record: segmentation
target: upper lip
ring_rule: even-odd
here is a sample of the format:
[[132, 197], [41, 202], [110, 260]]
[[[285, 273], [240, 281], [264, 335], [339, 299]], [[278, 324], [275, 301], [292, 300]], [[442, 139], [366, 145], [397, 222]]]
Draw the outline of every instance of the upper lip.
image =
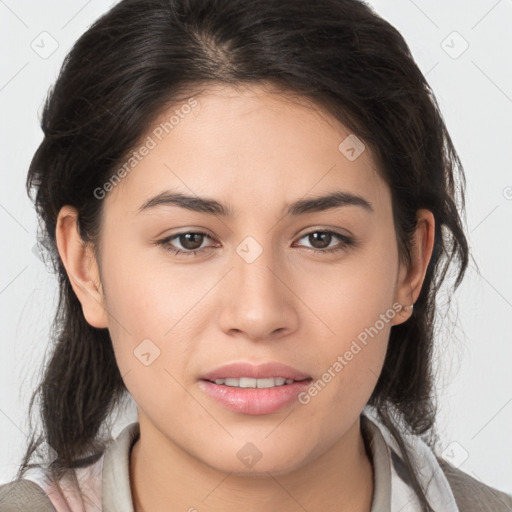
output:
[[298, 381], [310, 378], [309, 376], [285, 364], [274, 362], [256, 365], [244, 362], [235, 362], [230, 364], [224, 365], [217, 368], [202, 375], [199, 379], [214, 381], [218, 379], [247, 377], [259, 379], [273, 377], [281, 377]]

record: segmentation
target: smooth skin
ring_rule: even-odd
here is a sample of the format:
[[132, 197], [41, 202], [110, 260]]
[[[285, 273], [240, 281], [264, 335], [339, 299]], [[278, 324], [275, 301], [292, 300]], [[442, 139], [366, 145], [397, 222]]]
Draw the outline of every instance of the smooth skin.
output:
[[[420, 293], [434, 242], [434, 219], [431, 211], [419, 210], [410, 267], [399, 262], [390, 191], [378, 172], [369, 148], [352, 162], [337, 147], [351, 132], [330, 115], [305, 99], [292, 101], [287, 93], [262, 84], [236, 88], [214, 85], [195, 97], [198, 103], [104, 198], [99, 263], [90, 246], [82, 243], [77, 230], [77, 210], [67, 205], [60, 210], [56, 232], [59, 252], [89, 325], [109, 329], [121, 375], [137, 406], [141, 435], [131, 452], [130, 477], [135, 511], [167, 512], [172, 504], [172, 510], [289, 512], [331, 510], [370, 511], [373, 492], [373, 469], [360, 430], [360, 413], [370, 397], [382, 369], [391, 327], [408, 320], [411, 310], [400, 310], [306, 406], [296, 402], [273, 414], [255, 416], [233, 412], [218, 404], [201, 390], [198, 378], [204, 373], [229, 362], [283, 362], [311, 376], [316, 382], [361, 333], [397, 303], [409, 307]], [[165, 190], [215, 200], [229, 207], [234, 216], [224, 217], [165, 204], [139, 211], [142, 204]], [[294, 201], [318, 197], [339, 190], [359, 195], [371, 204], [373, 212], [355, 204], [319, 211], [285, 217], [285, 208]], [[263, 252], [249, 264], [235, 249], [248, 237], [253, 237]], [[161, 352], [150, 365], [144, 365], [134, 352], [146, 338]], [[263, 455], [252, 468], [243, 464], [236, 453], [250, 441]], [[330, 230], [352, 238], [356, 244], [347, 246], [335, 235], [324, 239], [309, 235]], [[165, 245], [155, 243], [176, 233], [207, 232], [208, 238], [175, 237]], [[171, 247], [185, 251], [198, 247], [210, 248], [192, 255], [172, 254]], [[179, 105], [163, 113], [154, 126], [170, 117]], [[324, 250], [336, 247], [341, 249], [327, 254]]]

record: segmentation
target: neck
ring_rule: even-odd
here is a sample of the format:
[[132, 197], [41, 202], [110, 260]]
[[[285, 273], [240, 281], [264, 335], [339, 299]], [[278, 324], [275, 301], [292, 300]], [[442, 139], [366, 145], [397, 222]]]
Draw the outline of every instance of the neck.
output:
[[[360, 430], [359, 418], [341, 439], [320, 456], [287, 473], [266, 473], [266, 476], [238, 475], [223, 472], [205, 464], [182, 450], [166, 437], [146, 435], [145, 423], [140, 424], [141, 434], [130, 453], [130, 478], [135, 512], [165, 512], [171, 504], [175, 510], [210, 512], [221, 510], [225, 512], [238, 512], [249, 504], [257, 510], [276, 510], [290, 512], [306, 510], [350, 510], [356, 512], [370, 512], [373, 493], [373, 467]], [[151, 427], [146, 432], [151, 434]]]
[[225, 512], [238, 512], [249, 504], [257, 509], [279, 510], [285, 512], [303, 510], [350, 510], [356, 512], [370, 512], [373, 493], [373, 467], [362, 436], [359, 418], [342, 437], [315, 460], [306, 461], [298, 468], [286, 473], [265, 472], [265, 476], [237, 475], [220, 471], [200, 461], [155, 430], [153, 426], [144, 421], [140, 422], [140, 437], [134, 445], [130, 455], [130, 479], [135, 512], [163, 512], [169, 510], [170, 504], [175, 510], [210, 512], [221, 510]]

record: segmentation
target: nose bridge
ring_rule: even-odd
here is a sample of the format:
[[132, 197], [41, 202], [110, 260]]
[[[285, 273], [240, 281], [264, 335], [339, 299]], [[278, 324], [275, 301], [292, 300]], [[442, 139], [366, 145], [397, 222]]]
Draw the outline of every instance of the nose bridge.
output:
[[233, 270], [229, 281], [231, 286], [223, 314], [224, 328], [244, 331], [248, 336], [256, 338], [266, 336], [279, 329], [288, 329], [293, 327], [295, 320], [295, 314], [290, 297], [290, 292], [282, 281], [286, 281], [285, 277], [280, 275], [282, 266], [278, 255], [269, 242], [270, 237], [265, 237], [266, 243], [262, 244], [254, 236], [248, 236], [236, 246], [233, 262]]
[[[271, 302], [281, 302], [280, 298], [282, 295], [281, 284], [275, 275], [275, 268], [281, 266], [278, 260], [278, 256], [272, 246], [268, 236], [265, 240], [264, 245], [252, 236], [247, 236], [235, 249], [237, 256], [234, 263], [237, 282], [241, 286], [239, 299], [247, 300], [248, 303], [254, 302], [258, 308], [271, 306]], [[248, 293], [243, 293], [245, 288]]]

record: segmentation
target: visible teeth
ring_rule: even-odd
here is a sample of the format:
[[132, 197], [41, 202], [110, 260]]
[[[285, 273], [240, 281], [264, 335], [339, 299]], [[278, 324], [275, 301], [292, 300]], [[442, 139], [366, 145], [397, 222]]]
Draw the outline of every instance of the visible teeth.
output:
[[249, 388], [269, 388], [293, 383], [295, 381], [292, 379], [286, 379], [281, 377], [271, 378], [266, 378], [260, 379], [243, 377], [241, 378], [236, 378], [216, 379], [215, 382], [217, 384], [224, 385], [232, 387]]

